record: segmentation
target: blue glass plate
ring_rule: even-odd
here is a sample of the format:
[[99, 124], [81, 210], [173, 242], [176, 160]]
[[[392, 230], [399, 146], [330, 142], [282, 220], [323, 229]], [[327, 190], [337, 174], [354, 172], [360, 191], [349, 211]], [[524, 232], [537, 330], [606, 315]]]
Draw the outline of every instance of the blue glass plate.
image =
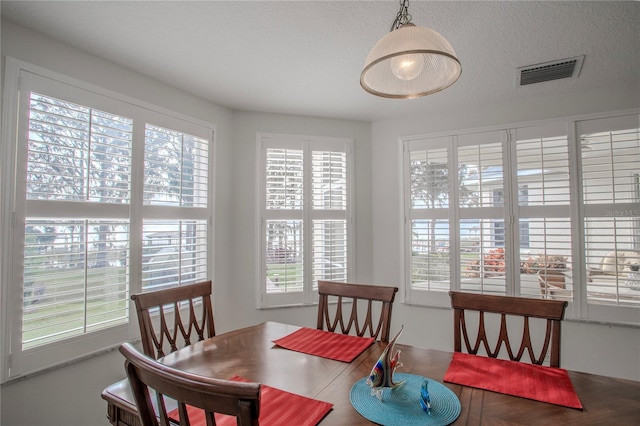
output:
[[354, 384], [350, 393], [351, 404], [365, 418], [380, 425], [391, 426], [395, 425], [402, 426], [448, 425], [456, 420], [460, 414], [461, 406], [458, 398], [451, 390], [441, 383], [427, 378], [429, 382], [428, 387], [431, 404], [431, 415], [421, 409], [420, 401], [420, 389], [425, 377], [406, 373], [395, 373], [393, 377], [395, 382], [406, 380], [405, 384], [399, 388], [393, 389], [384, 389], [382, 402], [376, 396], [371, 394], [371, 389], [366, 383], [366, 378], [361, 379]]

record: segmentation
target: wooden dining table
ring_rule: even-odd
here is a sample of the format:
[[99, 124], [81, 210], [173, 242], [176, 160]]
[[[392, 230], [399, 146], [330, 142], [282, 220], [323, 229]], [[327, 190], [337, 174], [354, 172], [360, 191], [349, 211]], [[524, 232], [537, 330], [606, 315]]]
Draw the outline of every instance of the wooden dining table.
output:
[[[386, 345], [376, 341], [350, 363], [332, 360], [277, 347], [273, 341], [298, 330], [298, 326], [273, 322], [266, 322], [212, 337], [179, 350], [162, 358], [161, 362], [172, 367], [209, 377], [228, 379], [236, 375], [293, 393], [332, 403], [334, 407], [321, 422], [321, 426], [336, 425], [369, 425], [374, 424], [358, 413], [350, 403], [350, 391], [355, 382], [367, 376]], [[461, 414], [453, 424], [460, 425], [618, 425], [637, 425], [640, 420], [640, 382], [578, 372], [569, 371], [570, 378], [584, 408], [580, 410], [449, 383], [444, 383], [460, 400]], [[441, 383], [454, 353], [398, 344], [395, 348], [401, 351], [399, 372], [417, 374]], [[106, 388], [101, 395], [108, 405], [107, 416], [111, 424], [121, 426], [140, 426], [132, 393], [125, 379]]]

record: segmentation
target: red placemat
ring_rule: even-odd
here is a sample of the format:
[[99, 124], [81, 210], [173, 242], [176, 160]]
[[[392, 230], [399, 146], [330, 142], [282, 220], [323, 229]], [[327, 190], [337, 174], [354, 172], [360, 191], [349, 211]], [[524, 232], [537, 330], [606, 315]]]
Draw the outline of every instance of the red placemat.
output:
[[443, 381], [525, 398], [578, 409], [583, 408], [566, 370], [562, 369], [517, 362], [455, 352]]
[[[261, 389], [261, 396], [259, 422], [260, 426], [276, 426], [285, 425], [316, 426], [332, 408], [333, 404], [284, 391], [262, 384]], [[206, 426], [204, 411], [198, 408], [187, 406], [187, 410], [191, 426]], [[215, 413], [216, 426], [229, 426], [236, 425], [236, 417]], [[178, 408], [168, 413], [171, 419], [179, 419]], [[230, 380], [247, 382], [248, 380], [238, 376], [234, 376]]]
[[279, 346], [291, 350], [330, 359], [346, 362], [351, 362], [376, 340], [373, 338], [367, 338], [336, 333], [304, 327], [282, 338], [272, 341]]

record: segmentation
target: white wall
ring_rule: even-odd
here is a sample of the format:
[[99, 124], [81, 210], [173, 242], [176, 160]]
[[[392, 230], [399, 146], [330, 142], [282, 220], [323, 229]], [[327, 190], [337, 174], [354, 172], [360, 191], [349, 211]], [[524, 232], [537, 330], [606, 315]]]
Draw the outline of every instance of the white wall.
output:
[[[504, 125], [578, 115], [637, 108], [640, 103], [639, 91], [637, 87], [621, 87], [549, 98], [541, 98], [479, 108], [462, 109], [433, 116], [414, 117], [376, 122], [372, 124], [372, 139], [373, 199], [373, 278], [375, 282], [399, 284], [403, 282], [402, 245], [401, 164], [402, 160], [399, 137], [403, 136]], [[563, 321], [561, 365], [568, 369], [636, 380], [640, 380], [640, 328], [636, 327], [591, 324], [582, 322]], [[450, 351], [453, 346], [452, 335], [453, 331], [451, 311], [444, 309], [414, 307], [396, 303], [394, 310], [393, 327], [405, 323], [405, 330], [400, 341]], [[445, 91], [432, 96], [447, 95]]]
[[52, 425], [85, 426], [109, 426], [106, 416], [107, 403], [99, 396], [105, 387], [124, 378], [124, 359], [116, 349], [111, 352], [75, 363], [1, 387], [0, 394], [1, 401], [0, 410], [1, 415], [0, 422], [3, 426], [48, 426]]

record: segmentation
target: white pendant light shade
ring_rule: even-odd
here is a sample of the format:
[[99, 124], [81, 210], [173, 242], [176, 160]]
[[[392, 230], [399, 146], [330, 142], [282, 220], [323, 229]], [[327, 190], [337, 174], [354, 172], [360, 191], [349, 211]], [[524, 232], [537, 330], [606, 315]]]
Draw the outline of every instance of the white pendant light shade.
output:
[[438, 92], [450, 86], [458, 80], [462, 71], [461, 65], [453, 49], [447, 40], [437, 32], [430, 29], [408, 23], [392, 31], [377, 42], [367, 57], [360, 78], [360, 83], [364, 90], [372, 94], [383, 97], [405, 99], [423, 96]]

